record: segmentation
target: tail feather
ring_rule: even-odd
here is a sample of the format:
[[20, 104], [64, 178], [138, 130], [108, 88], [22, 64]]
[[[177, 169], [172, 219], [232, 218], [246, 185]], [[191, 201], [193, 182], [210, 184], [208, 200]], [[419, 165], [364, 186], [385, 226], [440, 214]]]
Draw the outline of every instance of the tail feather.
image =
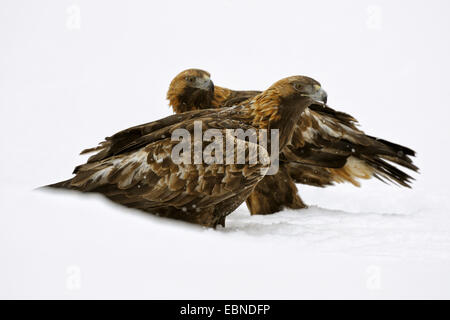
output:
[[[286, 148], [283, 153], [287, 161], [297, 162], [319, 168], [326, 168], [331, 174], [328, 178], [328, 182], [350, 182], [356, 186], [360, 186], [359, 179], [369, 179], [373, 177], [378, 179], [386, 183], [391, 183], [410, 188], [413, 178], [401, 169], [405, 168], [415, 172], [419, 170], [417, 166], [413, 164], [411, 157], [417, 154], [412, 149], [381, 139], [376, 138], [369, 136], [364, 136], [363, 141], [359, 143], [346, 140], [334, 141], [322, 141], [322, 149], [316, 149], [307, 145], [299, 149], [293, 149]], [[296, 167], [292, 166], [292, 171], [295, 171]], [[291, 177], [295, 175], [291, 171]], [[296, 180], [298, 182], [302, 183], [302, 181]]]
[[418, 173], [419, 168], [413, 164], [411, 157], [415, 156], [416, 152], [410, 148], [382, 139], [370, 136], [365, 136], [373, 141], [367, 146], [355, 146], [356, 153], [352, 155], [363, 161], [366, 165], [370, 167], [372, 172], [371, 176], [376, 178], [384, 182], [389, 182], [410, 188], [411, 186], [411, 182], [415, 179], [400, 169], [393, 165], [394, 164]]
[[419, 170], [417, 166], [413, 164], [411, 157], [415, 156], [415, 151], [407, 147], [385, 140], [370, 136], [366, 136], [374, 140], [374, 148], [369, 147], [358, 156], [369, 165], [374, 171], [372, 176], [384, 182], [391, 182], [406, 187], [411, 188], [411, 184], [415, 179], [392, 164], [395, 164], [415, 172]]
[[374, 139], [383, 144], [399, 152], [403, 152], [403, 154], [411, 156], [416, 156], [416, 152], [413, 150], [407, 147], [391, 142], [386, 140], [371, 136], [367, 135], [367, 137]]
[[64, 189], [77, 189], [71, 185], [72, 179], [72, 178], [70, 179], [56, 183], [47, 185], [42, 187], [43, 188], [47, 188]]
[[409, 169], [415, 172], [419, 172], [419, 168], [415, 165], [413, 164], [411, 159], [409, 158], [406, 159], [397, 157], [388, 156], [383, 155], [381, 158], [397, 164], [401, 166]]
[[[371, 167], [375, 169], [373, 176], [378, 179], [384, 182], [387, 181], [395, 183], [408, 188], [412, 188], [411, 187], [410, 183], [415, 180], [415, 179], [403, 171], [392, 165], [380, 158], [374, 158], [370, 159], [366, 159], [366, 161]], [[382, 177], [384, 179], [379, 179]]]

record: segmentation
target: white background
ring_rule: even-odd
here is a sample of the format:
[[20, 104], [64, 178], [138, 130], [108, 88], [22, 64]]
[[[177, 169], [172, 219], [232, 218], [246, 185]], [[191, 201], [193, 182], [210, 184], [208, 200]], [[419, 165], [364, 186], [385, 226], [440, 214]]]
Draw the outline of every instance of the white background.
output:
[[[36, 1], [0, 0], [0, 7], [0, 298], [450, 298], [450, 208], [448, 178], [449, 139], [450, 5], [448, 1], [163, 1]], [[94, 146], [106, 136], [124, 128], [170, 115], [165, 95], [170, 80], [180, 71], [192, 67], [208, 70], [216, 84], [234, 89], [264, 89], [280, 78], [296, 74], [308, 75], [320, 81], [329, 94], [329, 105], [356, 116], [366, 132], [413, 148], [419, 153], [416, 162], [421, 170], [411, 191], [375, 181], [364, 181], [362, 189], [344, 185], [321, 189], [299, 186], [302, 197], [312, 207], [308, 210], [284, 212], [267, 217], [250, 217], [244, 205], [229, 217], [226, 229], [208, 230], [144, 215], [109, 203], [99, 197], [32, 191], [36, 187], [69, 178], [73, 167], [86, 159], [76, 156], [81, 149]]]

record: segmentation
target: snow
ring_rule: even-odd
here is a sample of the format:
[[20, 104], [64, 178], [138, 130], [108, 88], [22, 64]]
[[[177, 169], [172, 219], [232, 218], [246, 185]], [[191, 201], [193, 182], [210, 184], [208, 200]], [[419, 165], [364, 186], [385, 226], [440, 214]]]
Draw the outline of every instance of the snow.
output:
[[[80, 29], [69, 29], [65, 27], [66, 4], [53, 1], [28, 2], [23, 8], [14, 1], [2, 1], [0, 13], [0, 145], [0, 298], [232, 298], [236, 299], [273, 298], [450, 298], [450, 192], [448, 166], [450, 136], [447, 122], [450, 114], [448, 82], [450, 42], [443, 33], [450, 29], [450, 22], [446, 17], [450, 4], [441, 1], [403, 2], [378, 1], [383, 15], [376, 29], [372, 17], [367, 24], [366, 10], [372, 2], [283, 3], [275, 5], [258, 1], [259, 15], [248, 15], [256, 4], [236, 2], [185, 2], [158, 5], [100, 1], [90, 2], [78, 1], [82, 17]], [[298, 72], [318, 79], [329, 94], [329, 104], [355, 116], [367, 132], [411, 147], [418, 151], [417, 163], [421, 170], [411, 190], [387, 185], [377, 181], [363, 181], [361, 188], [345, 185], [319, 189], [299, 185], [300, 194], [310, 208], [297, 211], [288, 210], [269, 216], [250, 216], [244, 204], [228, 217], [226, 228], [211, 230], [151, 216], [115, 205], [98, 196], [34, 190], [38, 186], [67, 179], [74, 166], [84, 161], [77, 153], [121, 129], [169, 115], [164, 92], [175, 73], [189, 67], [200, 67], [210, 71], [215, 83], [233, 88], [261, 89], [282, 77]], [[198, 37], [186, 36], [181, 31], [187, 28], [200, 31]], [[248, 25], [229, 23], [226, 16], [232, 13], [235, 20], [248, 21]], [[231, 36], [235, 43], [229, 48], [222, 43]], [[275, 46], [265, 46], [265, 36], [276, 42]], [[193, 10], [200, 3], [204, 10]], [[249, 34], [255, 34], [249, 45]], [[210, 49], [205, 51], [206, 38]]]
[[[450, 244], [450, 218], [439, 208], [428, 210], [414, 202], [410, 214], [392, 213], [353, 213], [314, 206], [304, 211], [287, 211], [269, 216], [250, 217], [246, 208], [241, 207], [228, 218], [226, 228], [212, 230], [150, 216], [116, 206], [97, 196], [82, 196], [68, 192], [48, 192], [12, 189], [5, 195], [9, 200], [3, 205], [0, 223], [3, 262], [0, 268], [1, 296], [19, 298], [261, 298], [441, 298], [449, 296], [450, 279], [448, 275]], [[73, 267], [80, 272], [80, 289], [74, 289], [68, 285]], [[370, 280], [379, 276], [379, 283], [373, 287]]]

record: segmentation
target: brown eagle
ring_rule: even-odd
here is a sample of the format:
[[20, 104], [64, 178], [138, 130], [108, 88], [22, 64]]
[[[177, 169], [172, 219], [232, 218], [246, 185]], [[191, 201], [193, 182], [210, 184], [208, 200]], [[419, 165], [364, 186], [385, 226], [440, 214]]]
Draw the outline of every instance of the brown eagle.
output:
[[[255, 129], [267, 128], [280, 129], [280, 148], [287, 145], [303, 112], [309, 105], [325, 99], [319, 83], [308, 77], [294, 76], [277, 81], [270, 88], [235, 108], [196, 110], [168, 117], [121, 131], [107, 138], [96, 147], [82, 151], [82, 153], [96, 152], [86, 163], [75, 168], [73, 178], [47, 187], [60, 188], [103, 194], [111, 200], [122, 205], [159, 215], [211, 227], [225, 223], [225, 217], [237, 208], [249, 195], [264, 176], [270, 164], [268, 153], [262, 146], [238, 137], [229, 133], [228, 129]], [[180, 163], [174, 160], [173, 151], [178, 142], [171, 138], [176, 129], [184, 129], [195, 136], [195, 123], [200, 123], [203, 130], [210, 129], [218, 130], [225, 138], [224, 144], [234, 145], [233, 154], [244, 153], [245, 164], [211, 163]], [[263, 155], [255, 164], [249, 161], [250, 149], [258, 149], [258, 154]], [[191, 151], [197, 147], [197, 141], [190, 138], [188, 142]], [[201, 141], [200, 151], [204, 151], [207, 146]], [[244, 148], [238, 149], [239, 141]]]
[[[374, 177], [384, 181], [392, 182], [409, 188], [412, 177], [391, 164], [394, 163], [414, 171], [419, 171], [410, 158], [416, 155], [414, 151], [406, 147], [367, 135], [356, 127], [358, 121], [348, 114], [334, 110], [325, 104], [313, 103], [307, 107], [295, 124], [292, 138], [282, 151], [280, 168], [278, 174], [265, 177], [255, 188], [246, 201], [251, 214], [270, 214], [281, 210], [286, 207], [296, 209], [306, 207], [299, 195], [295, 183], [324, 187], [336, 183], [349, 182], [356, 186], [360, 186], [358, 179], [368, 179]], [[177, 75], [170, 84], [167, 96], [170, 105], [176, 113], [209, 108], [221, 108], [247, 104], [249, 100], [258, 95], [261, 91], [236, 91], [213, 85], [208, 72], [197, 69], [188, 69]]]

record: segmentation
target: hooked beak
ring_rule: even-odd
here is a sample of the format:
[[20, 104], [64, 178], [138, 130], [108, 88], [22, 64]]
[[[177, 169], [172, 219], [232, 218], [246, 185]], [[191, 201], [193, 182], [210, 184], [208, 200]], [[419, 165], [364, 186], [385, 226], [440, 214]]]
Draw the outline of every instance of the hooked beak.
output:
[[320, 88], [313, 94], [308, 96], [311, 98], [316, 102], [322, 103], [325, 104], [327, 103], [327, 95], [326, 91], [321, 88]]
[[203, 90], [208, 91], [210, 91], [212, 94], [214, 91], [214, 84], [209, 78], [205, 78], [203, 79], [199, 79], [197, 82], [196, 87]]
[[209, 80], [209, 90], [213, 95], [214, 93], [214, 84], [212, 80]]

